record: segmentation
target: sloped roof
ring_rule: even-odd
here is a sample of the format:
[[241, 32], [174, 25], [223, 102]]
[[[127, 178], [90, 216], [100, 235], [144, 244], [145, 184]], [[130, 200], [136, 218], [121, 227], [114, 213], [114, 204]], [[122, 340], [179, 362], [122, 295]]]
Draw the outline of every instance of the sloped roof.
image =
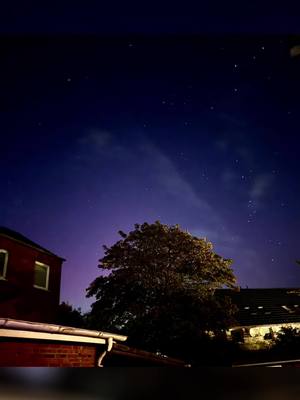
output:
[[274, 288], [250, 289], [242, 289], [238, 292], [227, 289], [222, 289], [217, 291], [217, 295], [225, 296], [229, 296], [234, 304], [236, 304], [239, 309], [239, 311], [236, 318], [240, 325], [247, 326], [255, 325], [272, 324], [285, 323], [300, 322], [300, 288]]
[[22, 243], [28, 246], [32, 247], [52, 256], [54, 256], [64, 261], [66, 260], [55, 254], [36, 243], [32, 241], [20, 233], [5, 227], [0, 226], [0, 235], [5, 236]]

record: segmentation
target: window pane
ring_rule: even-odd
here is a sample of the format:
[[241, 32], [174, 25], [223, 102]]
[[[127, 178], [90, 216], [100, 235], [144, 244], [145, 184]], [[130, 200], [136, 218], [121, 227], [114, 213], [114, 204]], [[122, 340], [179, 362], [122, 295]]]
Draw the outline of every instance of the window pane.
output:
[[40, 265], [36, 264], [35, 267], [34, 284], [40, 287], [47, 288], [47, 267]]
[[3, 252], [0, 252], [0, 276], [3, 277], [4, 277], [5, 269], [6, 257], [7, 253]]

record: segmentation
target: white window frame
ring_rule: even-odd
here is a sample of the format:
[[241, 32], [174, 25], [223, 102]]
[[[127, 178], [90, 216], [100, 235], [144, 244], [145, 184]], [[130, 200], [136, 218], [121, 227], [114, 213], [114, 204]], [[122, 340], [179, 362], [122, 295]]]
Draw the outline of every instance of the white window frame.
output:
[[35, 261], [35, 265], [34, 266], [38, 265], [39, 266], [46, 267], [46, 287], [33, 284], [34, 287], [40, 289], [48, 291], [49, 289], [49, 275], [50, 269], [49, 265], [43, 263], [38, 261]]
[[4, 267], [3, 271], [3, 275], [0, 275], [0, 280], [6, 280], [7, 269], [8, 259], [8, 251], [4, 249], [0, 249], [0, 253], [4, 253], [5, 255]]

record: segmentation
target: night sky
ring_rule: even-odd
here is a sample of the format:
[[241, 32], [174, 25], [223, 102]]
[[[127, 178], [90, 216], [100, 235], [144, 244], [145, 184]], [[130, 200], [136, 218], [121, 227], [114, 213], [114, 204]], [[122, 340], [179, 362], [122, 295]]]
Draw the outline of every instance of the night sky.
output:
[[167, 224], [177, 224], [196, 236], [205, 237], [213, 243], [217, 254], [234, 259], [233, 267], [241, 287], [300, 287], [300, 271], [295, 260], [300, 258], [300, 170], [299, 166], [300, 56], [291, 57], [289, 49], [300, 43], [300, 39], [283, 35], [158, 34], [152, 35], [148, 33], [143, 35], [62, 35], [0, 36], [0, 91], [1, 177], [0, 225], [16, 230], [68, 260], [63, 266], [61, 299], [86, 309], [91, 300], [85, 299], [85, 289], [99, 273], [97, 266], [104, 244], [111, 245], [119, 238], [117, 230], [130, 231], [135, 223], [160, 221]]

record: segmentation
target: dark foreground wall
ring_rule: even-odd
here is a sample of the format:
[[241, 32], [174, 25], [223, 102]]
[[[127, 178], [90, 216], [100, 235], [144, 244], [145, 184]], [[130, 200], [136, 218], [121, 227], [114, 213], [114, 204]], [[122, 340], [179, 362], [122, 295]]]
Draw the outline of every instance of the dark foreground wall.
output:
[[21, 340], [4, 340], [2, 339], [0, 343], [0, 367], [17, 366], [23, 367], [27, 366], [44, 367], [94, 367], [97, 363], [97, 345], [66, 343], [49, 342], [33, 340], [19, 341]]
[[[69, 342], [60, 342], [31, 339], [0, 338], [0, 367], [25, 367], [29, 366], [40, 367], [97, 367], [99, 358], [105, 350], [106, 345], [92, 344]], [[161, 357], [155, 354], [131, 348], [115, 343], [112, 350], [106, 354], [102, 361], [103, 367], [135, 367], [158, 366], [181, 367], [188, 366], [182, 361], [166, 357]]]

